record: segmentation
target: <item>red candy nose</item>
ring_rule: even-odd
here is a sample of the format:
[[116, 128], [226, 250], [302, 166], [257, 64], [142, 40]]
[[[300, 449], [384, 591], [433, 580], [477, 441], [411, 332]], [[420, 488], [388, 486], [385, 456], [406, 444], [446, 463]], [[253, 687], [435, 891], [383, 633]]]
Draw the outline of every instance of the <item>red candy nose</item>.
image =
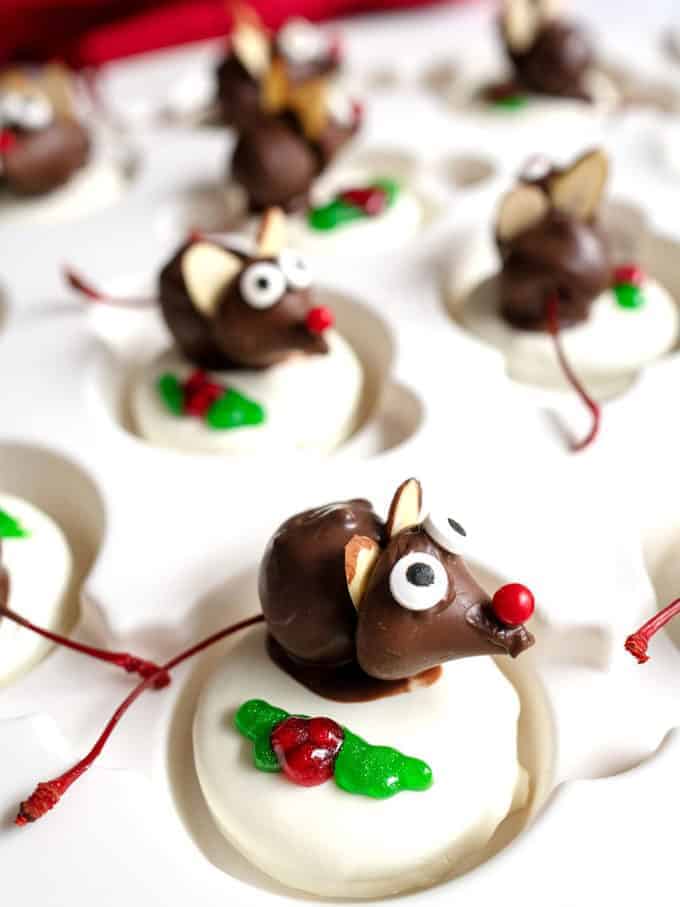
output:
[[316, 334], [320, 334], [334, 325], [334, 316], [330, 309], [324, 306], [318, 306], [311, 309], [308, 313], [306, 319], [306, 326], [310, 333]]
[[509, 627], [516, 627], [527, 621], [533, 615], [535, 604], [533, 594], [527, 587], [517, 583], [510, 583], [498, 589], [493, 597], [492, 604], [492, 610], [499, 621]]
[[13, 132], [8, 129], [0, 129], [0, 154], [6, 153], [15, 146], [17, 142], [17, 138], [14, 132]]

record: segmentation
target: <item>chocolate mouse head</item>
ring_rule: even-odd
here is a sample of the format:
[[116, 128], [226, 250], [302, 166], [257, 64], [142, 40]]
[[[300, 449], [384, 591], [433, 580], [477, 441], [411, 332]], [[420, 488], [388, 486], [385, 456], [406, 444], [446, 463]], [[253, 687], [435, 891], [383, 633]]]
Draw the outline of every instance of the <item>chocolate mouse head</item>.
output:
[[585, 154], [568, 168], [550, 170], [537, 179], [524, 179], [502, 199], [496, 224], [496, 238], [502, 262], [500, 278], [500, 313], [510, 324], [521, 329], [536, 330], [546, 329], [546, 306], [549, 298], [559, 299], [559, 318], [564, 326], [586, 319], [593, 300], [610, 285], [612, 264], [606, 237], [598, 222], [597, 215], [609, 167], [604, 153], [597, 150]]
[[298, 86], [319, 77], [334, 74], [340, 66], [339, 44], [305, 19], [290, 19], [273, 38], [267, 32], [254, 9], [243, 7], [236, 10], [234, 28], [230, 41], [230, 52], [217, 69], [218, 96], [224, 121], [240, 130], [247, 128], [261, 111], [260, 102], [266, 75], [270, 66], [282, 66], [287, 78]]
[[553, 0], [506, 0], [501, 22], [501, 30], [507, 54], [514, 68], [517, 82], [529, 91], [541, 94], [590, 100], [588, 83], [593, 64], [593, 53], [587, 37], [581, 29], [558, 19], [558, 3]]
[[161, 272], [159, 294], [162, 314], [178, 346], [187, 359], [197, 367], [218, 370], [233, 367], [265, 368], [279, 363], [294, 353], [325, 354], [329, 349], [322, 332], [332, 324], [332, 317], [326, 308], [315, 305], [311, 287], [312, 277], [303, 257], [284, 247], [285, 219], [280, 209], [271, 209], [262, 219], [256, 245], [247, 252], [240, 248], [222, 246], [210, 240], [199, 239], [184, 246]]
[[294, 662], [335, 669], [354, 661], [369, 677], [389, 681], [408, 678], [453, 659], [476, 655], [505, 653], [516, 656], [533, 644], [533, 637], [522, 625], [507, 627], [496, 616], [490, 599], [469, 573], [459, 553], [466, 537], [463, 528], [453, 519], [442, 528], [431, 517], [421, 520], [421, 485], [412, 478], [401, 485], [394, 496], [386, 525], [378, 518], [367, 501], [353, 500], [307, 511], [284, 523], [271, 540], [262, 561], [259, 583], [260, 599], [270, 635]]
[[337, 52], [308, 24], [297, 21], [288, 24], [277, 36], [268, 62], [260, 78], [259, 114], [254, 117], [248, 117], [235, 148], [230, 167], [230, 177], [244, 190], [250, 209], [258, 211], [274, 205], [291, 211], [306, 206], [312, 183], [341, 148], [357, 132], [362, 112], [341, 90], [332, 78], [337, 65]]
[[6, 70], [0, 74], [0, 183], [4, 183], [15, 193], [25, 195], [34, 195], [46, 193], [62, 185], [80, 168], [86, 163], [89, 156], [90, 142], [86, 129], [75, 119], [70, 78], [60, 66], [49, 65], [38, 76], [32, 77], [19, 70]]

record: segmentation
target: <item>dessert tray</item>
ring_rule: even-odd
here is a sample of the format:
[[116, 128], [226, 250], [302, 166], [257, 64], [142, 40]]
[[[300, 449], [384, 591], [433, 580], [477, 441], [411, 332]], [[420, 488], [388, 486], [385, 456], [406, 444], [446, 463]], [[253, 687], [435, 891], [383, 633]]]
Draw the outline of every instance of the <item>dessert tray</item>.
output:
[[[580, 132], [554, 118], [513, 129], [504, 114], [468, 115], [450, 103], [450, 86], [476, 33], [483, 48], [489, 23], [481, 12], [468, 15], [468, 40], [456, 39], [455, 13], [438, 10], [347, 24], [348, 79], [367, 99], [366, 127], [338, 168], [378, 167], [408, 184], [427, 212], [416, 233], [381, 251], [329, 249], [313, 256], [318, 283], [364, 368], [365, 384], [355, 433], [332, 455], [279, 449], [256, 456], [222, 457], [156, 447], [136, 435], [129, 411], [130, 385], [141, 364], [168, 344], [157, 310], [84, 305], [61, 277], [65, 264], [115, 293], [136, 297], [153, 291], [158, 270], [194, 225], [213, 230], [214, 202], [232, 137], [219, 128], [166, 120], [168, 96], [180, 111], [203, 89], [221, 49], [215, 43], [113, 65], [101, 76], [100, 95], [136, 165], [118, 202], [85, 217], [52, 224], [0, 224], [0, 370], [0, 493], [22, 497], [56, 521], [72, 549], [73, 570], [64, 629], [91, 645], [137, 651], [161, 663], [193, 641], [259, 611], [256, 572], [266, 541], [289, 514], [329, 501], [364, 496], [385, 512], [394, 488], [411, 474], [422, 480], [427, 499], [453, 501], [477, 537], [467, 562], [486, 589], [521, 577], [536, 594], [535, 647], [518, 662], [497, 659], [520, 697], [519, 751], [530, 780], [527, 806], [504, 821], [492, 839], [455, 877], [383, 903], [486, 905], [494, 898], [525, 905], [672, 903], [675, 879], [671, 831], [680, 812], [676, 772], [680, 751], [680, 705], [676, 694], [680, 629], [672, 625], [655, 639], [650, 664], [641, 669], [622, 647], [629, 632], [680, 592], [677, 397], [680, 357], [672, 350], [605, 402], [600, 437], [586, 452], [570, 454], [563, 433], [580, 433], [586, 419], [579, 402], [563, 392], [529, 386], [508, 377], [503, 357], [465, 331], [452, 303], [452, 272], [460, 283], [477, 279], [487, 266], [467, 253], [471, 239], [491, 229], [496, 203], [529, 155], [541, 150], [566, 161], [594, 143], [606, 149], [613, 162], [612, 200], [621, 237], [676, 299], [680, 301], [680, 239], [673, 200], [680, 178], [670, 165], [674, 133], [661, 113], [642, 109], [590, 119]], [[57, 774], [89, 747], [114, 706], [130, 690], [130, 680], [63, 649], [33, 651], [12, 677], [0, 671], [0, 863], [5, 892], [41, 905], [142, 903], [170, 907], [198, 898], [207, 906], [361, 902], [301, 895], [256, 870], [221, 837], [205, 805], [194, 765], [191, 728], [201, 688], [232, 645], [229, 640], [176, 670], [167, 690], [146, 692], [113, 736], [102, 758], [52, 814], [27, 829], [13, 826], [17, 806], [40, 780]], [[662, 77], [680, 93], [680, 71], [637, 35], [638, 65], [646, 78]], [[631, 36], [606, 36], [612, 59]]]

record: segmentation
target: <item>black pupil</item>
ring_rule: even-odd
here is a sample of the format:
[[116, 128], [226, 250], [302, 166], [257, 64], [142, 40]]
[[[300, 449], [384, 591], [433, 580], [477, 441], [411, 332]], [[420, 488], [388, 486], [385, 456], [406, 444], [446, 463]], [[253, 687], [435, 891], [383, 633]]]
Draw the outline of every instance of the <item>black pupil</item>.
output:
[[448, 518], [448, 522], [452, 529], [465, 538], [467, 534], [464, 528], [455, 520], [451, 518]]
[[267, 289], [269, 285], [269, 278], [265, 276], [261, 276], [257, 278], [257, 285], [259, 289]]
[[434, 570], [431, 566], [425, 563], [417, 562], [410, 565], [406, 574], [407, 579], [413, 586], [428, 586], [433, 584], [435, 580]]

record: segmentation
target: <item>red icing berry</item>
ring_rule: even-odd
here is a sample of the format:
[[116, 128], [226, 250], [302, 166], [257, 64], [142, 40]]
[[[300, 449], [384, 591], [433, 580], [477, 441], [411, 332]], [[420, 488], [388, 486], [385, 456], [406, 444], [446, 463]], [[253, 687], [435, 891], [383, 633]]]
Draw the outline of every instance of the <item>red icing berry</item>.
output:
[[340, 196], [341, 200], [358, 208], [364, 213], [369, 216], [376, 216], [382, 213], [386, 208], [388, 203], [387, 194], [381, 187], [364, 188], [350, 189], [342, 192]]
[[645, 275], [643, 271], [638, 265], [632, 264], [625, 264], [616, 268], [614, 272], [614, 284], [628, 284], [637, 287], [641, 287], [645, 279]]
[[203, 418], [212, 405], [223, 395], [224, 389], [218, 384], [210, 380], [203, 371], [197, 370], [192, 373], [184, 384], [184, 412], [197, 417]]
[[306, 324], [308, 331], [314, 334], [320, 334], [334, 325], [334, 316], [330, 309], [324, 306], [316, 306], [309, 311], [306, 318]]
[[270, 742], [283, 772], [290, 781], [302, 786], [316, 786], [325, 782], [333, 776], [335, 760], [344, 740], [344, 734], [340, 725], [328, 718], [318, 718], [308, 719], [291, 716], [278, 724], [271, 733]]
[[516, 627], [530, 619], [534, 611], [535, 603], [533, 594], [526, 586], [516, 583], [511, 583], [503, 586], [496, 591], [492, 601], [492, 609], [499, 621], [509, 627]]
[[17, 143], [17, 137], [15, 133], [8, 129], [0, 129], [0, 155], [9, 152]]

